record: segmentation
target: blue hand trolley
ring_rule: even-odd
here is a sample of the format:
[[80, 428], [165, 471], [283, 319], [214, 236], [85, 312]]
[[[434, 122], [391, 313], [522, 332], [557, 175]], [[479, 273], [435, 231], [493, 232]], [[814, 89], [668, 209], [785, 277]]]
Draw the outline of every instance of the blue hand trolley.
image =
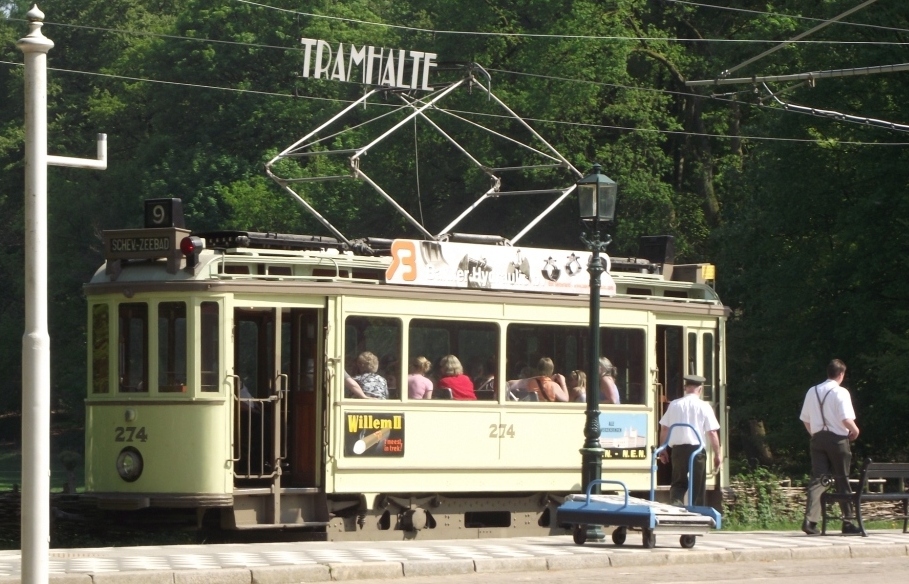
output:
[[[587, 527], [591, 526], [616, 527], [612, 533], [612, 540], [615, 545], [624, 545], [629, 528], [641, 530], [643, 547], [652, 549], [655, 545], [657, 532], [680, 535], [680, 545], [684, 548], [694, 548], [696, 536], [702, 535], [711, 529], [721, 529], [721, 514], [711, 507], [691, 505], [693, 489], [693, 469], [695, 456], [705, 448], [702, 442], [689, 458], [689, 476], [688, 505], [680, 507], [655, 502], [655, 479], [658, 455], [668, 447], [668, 439], [674, 428], [682, 426], [695, 429], [688, 424], [674, 424], [669, 429], [667, 443], [654, 450], [652, 459], [650, 500], [630, 497], [627, 486], [621, 481], [604, 479], [593, 481], [587, 486], [586, 494], [571, 494], [557, 510], [556, 519], [557, 523], [571, 525], [574, 542], [582, 546], [587, 540]], [[600, 484], [618, 485], [622, 492], [617, 495], [600, 495], [592, 493], [593, 488]]]

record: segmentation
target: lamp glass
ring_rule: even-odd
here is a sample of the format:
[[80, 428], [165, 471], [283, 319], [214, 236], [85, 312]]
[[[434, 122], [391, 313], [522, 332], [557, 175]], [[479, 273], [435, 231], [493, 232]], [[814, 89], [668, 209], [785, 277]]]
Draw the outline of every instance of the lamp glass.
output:
[[604, 177], [608, 182], [601, 182], [597, 184], [597, 189], [598, 203], [596, 208], [598, 221], [611, 222], [614, 218], [616, 200], [617, 184], [606, 177]]
[[580, 219], [590, 221], [597, 219], [597, 190], [595, 182], [586, 184], [578, 184], [577, 191], [578, 191], [579, 209]]

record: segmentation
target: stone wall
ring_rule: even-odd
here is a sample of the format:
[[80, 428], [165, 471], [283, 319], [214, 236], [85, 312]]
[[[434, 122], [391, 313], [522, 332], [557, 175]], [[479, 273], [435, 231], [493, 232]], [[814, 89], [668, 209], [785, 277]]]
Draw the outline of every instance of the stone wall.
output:
[[[806, 492], [804, 487], [792, 487], [789, 481], [776, 485], [762, 485], [759, 490], [758, 486], [733, 480], [731, 490], [724, 495], [725, 515], [738, 516], [753, 516], [759, 514], [757, 510], [761, 507], [772, 511], [773, 518], [778, 522], [793, 521], [801, 521], [804, 515]], [[902, 514], [902, 502], [874, 501], [865, 503], [862, 508], [864, 520], [889, 519]], [[835, 516], [840, 515], [837, 507], [830, 511]]]

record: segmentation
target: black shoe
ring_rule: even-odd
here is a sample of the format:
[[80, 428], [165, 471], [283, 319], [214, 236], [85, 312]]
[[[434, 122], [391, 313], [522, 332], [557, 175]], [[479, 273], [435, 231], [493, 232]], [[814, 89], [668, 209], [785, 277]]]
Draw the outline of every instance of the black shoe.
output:
[[811, 522], [806, 519], [803, 522], [801, 530], [808, 535], [819, 535], [820, 531], [818, 530], [816, 522]]
[[842, 526], [842, 534], [848, 534], [853, 535], [862, 533], [861, 529], [857, 526], [851, 523], [846, 523], [844, 522]]

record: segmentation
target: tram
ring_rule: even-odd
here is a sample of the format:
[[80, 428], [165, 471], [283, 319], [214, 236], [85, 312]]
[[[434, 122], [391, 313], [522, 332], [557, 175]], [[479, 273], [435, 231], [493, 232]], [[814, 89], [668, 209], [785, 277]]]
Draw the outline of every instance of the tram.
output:
[[[144, 228], [104, 231], [105, 263], [86, 286], [88, 363], [85, 460], [86, 493], [101, 509], [153, 513], [162, 510], [185, 510], [201, 523], [237, 530], [293, 529], [328, 539], [470, 538], [569, 533], [554, 521], [555, 510], [568, 494], [580, 491], [585, 403], [534, 401], [532, 392], [514, 391], [508, 382], [542, 357], [550, 358], [558, 372], [589, 371], [589, 251], [534, 248], [453, 233], [389, 240], [234, 231], [194, 232], [184, 228], [180, 199], [154, 199], [146, 202]], [[632, 492], [650, 492], [652, 449], [658, 446], [659, 419], [667, 403], [682, 394], [682, 376], [694, 373], [706, 378], [702, 396], [712, 404], [726, 433], [725, 326], [727, 311], [714, 290], [710, 264], [674, 265], [671, 237], [643, 238], [638, 258], [611, 258], [603, 277], [599, 337], [601, 353], [613, 363], [621, 403], [601, 405], [602, 477], [624, 481]], [[491, 382], [475, 391], [476, 399], [459, 400], [439, 389], [428, 400], [409, 397], [408, 364], [418, 356], [434, 364], [454, 354], [469, 377], [482, 371]], [[362, 399], [345, 388], [364, 352], [374, 355], [387, 386], [387, 399]], [[718, 507], [729, 478], [724, 466], [710, 471], [709, 502]]]

